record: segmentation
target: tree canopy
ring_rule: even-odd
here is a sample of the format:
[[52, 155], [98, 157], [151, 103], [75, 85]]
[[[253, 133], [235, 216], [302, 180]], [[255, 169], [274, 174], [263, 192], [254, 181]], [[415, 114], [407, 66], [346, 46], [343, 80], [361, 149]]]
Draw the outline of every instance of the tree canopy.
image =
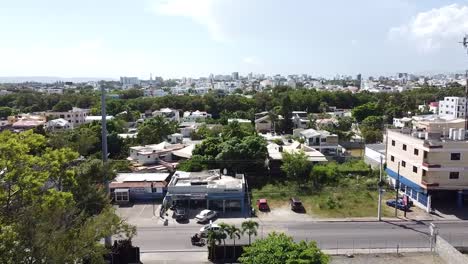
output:
[[322, 264], [326, 264], [330, 262], [330, 258], [319, 249], [314, 241], [307, 242], [301, 241], [298, 243], [294, 242], [293, 238], [282, 233], [271, 232], [266, 238], [255, 240], [250, 246], [244, 247], [244, 251], [242, 255], [239, 259], [240, 262], [246, 264], [266, 263], [275, 264], [294, 264], [299, 263]]
[[129, 226], [118, 217], [110, 205], [102, 186], [102, 179], [114, 177], [98, 162], [84, 163], [77, 167], [77, 153], [67, 148], [55, 149], [47, 148], [45, 136], [34, 134], [30, 131], [17, 134], [6, 131], [0, 134], [0, 180], [4, 188], [0, 188], [0, 263], [74, 263], [81, 262], [86, 259], [94, 263], [103, 263], [102, 254], [107, 251], [100, 242], [103, 237], [110, 235], [122, 235], [126, 237], [132, 237], [135, 233], [135, 229]]

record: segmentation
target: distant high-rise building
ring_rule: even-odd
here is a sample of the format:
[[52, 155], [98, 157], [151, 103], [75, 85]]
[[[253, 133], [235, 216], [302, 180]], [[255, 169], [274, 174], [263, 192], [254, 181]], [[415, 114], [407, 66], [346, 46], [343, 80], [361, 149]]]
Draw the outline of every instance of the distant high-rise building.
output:
[[252, 72], [248, 74], [248, 79], [249, 81], [253, 79], [253, 73]]
[[239, 80], [239, 73], [237, 72], [233, 72], [232, 75], [232, 79], [235, 80]]
[[139, 79], [136, 77], [120, 77], [120, 83], [122, 84], [122, 88], [127, 89], [127, 88], [131, 88], [136, 85], [139, 85], [140, 83]]
[[360, 88], [362, 85], [362, 76], [359, 72], [359, 74], [357, 74], [356, 78], [357, 82], [357, 86]]

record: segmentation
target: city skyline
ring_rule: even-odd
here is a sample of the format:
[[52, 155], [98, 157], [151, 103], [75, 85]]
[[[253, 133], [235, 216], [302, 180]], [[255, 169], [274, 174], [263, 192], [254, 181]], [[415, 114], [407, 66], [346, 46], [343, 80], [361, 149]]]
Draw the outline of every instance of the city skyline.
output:
[[39, 3], [26, 0], [7, 2], [0, 12], [0, 32], [3, 38], [0, 48], [0, 56], [3, 62], [0, 70], [1, 76], [46, 76], [102, 78], [117, 79], [121, 76], [135, 76], [146, 80], [150, 74], [167, 78], [196, 77], [237, 72], [243, 76], [251, 72], [269, 75], [308, 74], [314, 76], [332, 77], [337, 74], [354, 76], [360, 72], [365, 76], [392, 75], [398, 72], [458, 72], [467, 67], [467, 56], [459, 42], [468, 30], [468, 10], [467, 1], [426, 1], [419, 3], [403, 0], [361, 1], [292, 1], [285, 5], [280, 1], [264, 1], [198, 0], [135, 1], [130, 3], [123, 1], [82, 1], [73, 4], [53, 0]]

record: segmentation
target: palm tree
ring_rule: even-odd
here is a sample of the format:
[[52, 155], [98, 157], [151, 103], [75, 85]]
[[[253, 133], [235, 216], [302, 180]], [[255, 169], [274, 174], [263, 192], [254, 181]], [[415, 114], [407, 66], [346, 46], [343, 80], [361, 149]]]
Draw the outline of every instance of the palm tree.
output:
[[248, 233], [247, 234], [249, 237], [249, 246], [251, 243], [251, 237], [252, 235], [257, 236], [257, 230], [259, 226], [258, 222], [256, 222], [252, 220], [247, 220], [249, 221], [244, 221], [241, 226], [242, 230], [242, 234]]
[[[215, 245], [218, 244], [218, 246], [221, 242], [222, 237], [223, 237], [221, 232], [219, 231], [217, 231], [209, 230], [207, 234], [207, 242], [212, 251], [211, 252], [211, 259], [214, 260]], [[210, 259], [210, 255], [209, 253], [209, 257]]]
[[233, 254], [233, 259], [235, 256], [235, 241], [236, 237], [240, 240], [241, 230], [234, 225], [229, 225], [226, 231], [226, 232], [229, 237], [229, 238], [233, 240], [233, 249], [234, 253]]
[[223, 222], [222, 222], [219, 224], [220, 228], [220, 232], [221, 232], [223, 236], [222, 236], [224, 251], [224, 259], [226, 259], [226, 247], [225, 240], [227, 237], [227, 230], [229, 229], [230, 225]]

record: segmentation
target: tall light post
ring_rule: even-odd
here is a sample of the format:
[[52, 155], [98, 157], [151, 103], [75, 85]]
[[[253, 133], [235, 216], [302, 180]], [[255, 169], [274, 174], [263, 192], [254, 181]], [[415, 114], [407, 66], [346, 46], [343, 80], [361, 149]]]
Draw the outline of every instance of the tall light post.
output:
[[[102, 142], [102, 160], [104, 169], [106, 170], [108, 169], [107, 165], [108, 163], [108, 155], [107, 134], [107, 127], [106, 123], [107, 119], [106, 109], [105, 90], [104, 86], [101, 85], [101, 124], [102, 130], [101, 128]], [[105, 239], [105, 247], [110, 248], [112, 244], [112, 240], [111, 236], [106, 236]], [[110, 195], [110, 191], [109, 182], [107, 178], [105, 178], [104, 183], [106, 191], [108, 198]]]

